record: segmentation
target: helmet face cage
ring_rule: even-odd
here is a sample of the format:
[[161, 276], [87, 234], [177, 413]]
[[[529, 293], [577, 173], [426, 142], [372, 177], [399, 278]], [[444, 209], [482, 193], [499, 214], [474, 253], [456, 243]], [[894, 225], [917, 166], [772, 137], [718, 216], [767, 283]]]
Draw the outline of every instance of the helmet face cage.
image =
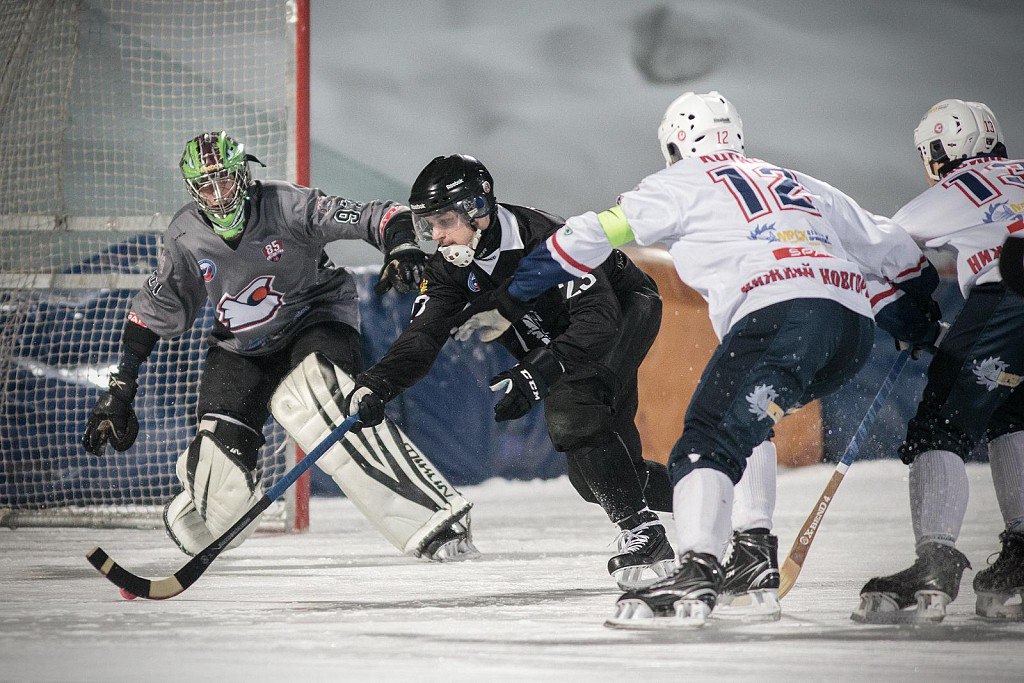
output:
[[465, 221], [469, 228], [477, 230], [475, 220], [490, 215], [495, 203], [492, 178], [486, 168], [475, 158], [464, 155], [453, 155], [448, 157], [436, 157], [423, 169], [413, 185], [409, 201], [412, 212], [417, 238], [424, 241], [432, 240], [433, 226], [438, 223], [437, 217], [449, 212], [454, 212], [456, 220]]
[[211, 222], [215, 232], [227, 239], [237, 236], [243, 228], [245, 218], [244, 203], [249, 198], [248, 189], [252, 181], [244, 146], [223, 132], [203, 133], [187, 143], [179, 166], [190, 195], [201, 211]]
[[705, 94], [685, 93], [672, 102], [667, 109], [658, 130], [658, 138], [667, 167], [682, 159], [721, 150], [744, 152], [744, 143], [742, 122], [735, 107], [716, 90]]

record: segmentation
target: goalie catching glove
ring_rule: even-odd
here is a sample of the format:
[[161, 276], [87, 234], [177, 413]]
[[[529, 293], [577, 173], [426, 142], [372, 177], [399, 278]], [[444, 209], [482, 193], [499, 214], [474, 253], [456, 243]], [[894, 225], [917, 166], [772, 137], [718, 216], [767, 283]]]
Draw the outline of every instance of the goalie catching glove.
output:
[[564, 369], [551, 350], [547, 348], [538, 348], [528, 353], [519, 364], [508, 370], [497, 375], [490, 380], [491, 391], [503, 392], [504, 396], [494, 408], [495, 418], [497, 422], [517, 419], [527, 414], [535, 404], [545, 398], [550, 392], [552, 387], [564, 373]]
[[375, 286], [375, 291], [378, 295], [383, 294], [393, 287], [397, 293], [404, 294], [414, 291], [420, 284], [429, 257], [415, 243], [405, 243], [397, 246], [386, 254], [384, 265], [380, 272], [378, 282]]
[[89, 418], [82, 442], [85, 449], [94, 455], [103, 456], [108, 442], [121, 452], [125, 451], [133, 445], [139, 433], [139, 423], [132, 405], [138, 389], [136, 378], [127, 377], [122, 379], [118, 373], [111, 373], [109, 380], [108, 391], [103, 394], [94, 406]]

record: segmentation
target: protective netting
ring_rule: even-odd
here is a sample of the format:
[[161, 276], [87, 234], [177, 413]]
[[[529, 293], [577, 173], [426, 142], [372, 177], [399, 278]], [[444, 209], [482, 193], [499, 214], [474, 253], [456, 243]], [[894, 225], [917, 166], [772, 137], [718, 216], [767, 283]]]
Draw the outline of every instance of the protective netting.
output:
[[[195, 428], [194, 409], [211, 316], [208, 310], [193, 331], [174, 341], [162, 341], [143, 369], [136, 409], [142, 430], [135, 446], [122, 455], [110, 449], [103, 460], [87, 455], [79, 443], [86, 419], [119, 355], [118, 342], [130, 299], [156, 265], [163, 227], [188, 198], [176, 164], [186, 141], [204, 130], [226, 130], [269, 166], [256, 177], [294, 179], [294, 7], [286, 1], [8, 0], [0, 5], [0, 291], [0, 523], [32, 523], [32, 518], [79, 518], [85, 507], [103, 524], [125, 514], [130, 524], [154, 524], [140, 518], [141, 505], [157, 509], [180, 489], [173, 473], [176, 457], [187, 447]], [[271, 485], [288, 464], [281, 431], [267, 429], [268, 443], [262, 454], [265, 485]]]

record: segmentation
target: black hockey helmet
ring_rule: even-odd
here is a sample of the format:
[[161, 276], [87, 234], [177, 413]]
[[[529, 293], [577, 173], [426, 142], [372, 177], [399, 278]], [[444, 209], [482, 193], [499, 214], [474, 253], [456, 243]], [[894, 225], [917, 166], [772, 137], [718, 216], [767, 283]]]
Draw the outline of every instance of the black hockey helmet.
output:
[[436, 157], [424, 167], [412, 185], [409, 201], [419, 239], [430, 240], [430, 226], [425, 217], [452, 210], [465, 214], [471, 226], [476, 230], [475, 219], [490, 215], [495, 205], [492, 176], [483, 164], [472, 156], [458, 154]]

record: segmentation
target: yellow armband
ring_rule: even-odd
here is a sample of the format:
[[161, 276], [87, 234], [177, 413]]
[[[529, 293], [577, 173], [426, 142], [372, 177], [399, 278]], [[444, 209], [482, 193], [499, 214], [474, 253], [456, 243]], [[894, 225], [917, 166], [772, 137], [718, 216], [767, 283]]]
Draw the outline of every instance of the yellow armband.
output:
[[634, 241], [635, 238], [632, 230], [625, 216], [621, 206], [615, 206], [598, 214], [596, 214], [610, 244], [614, 248], [627, 243]]

